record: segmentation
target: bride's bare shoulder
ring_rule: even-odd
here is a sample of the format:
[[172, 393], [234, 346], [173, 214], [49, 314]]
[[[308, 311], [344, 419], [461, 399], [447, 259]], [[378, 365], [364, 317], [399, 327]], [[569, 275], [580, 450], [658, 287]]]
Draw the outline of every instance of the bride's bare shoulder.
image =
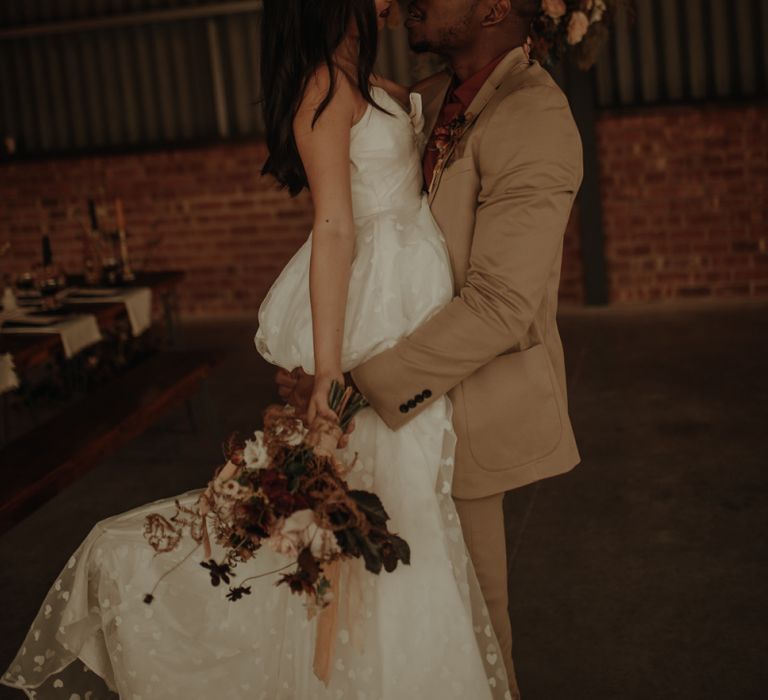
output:
[[331, 100], [348, 101], [353, 97], [353, 92], [350, 88], [349, 82], [344, 72], [335, 66], [332, 74], [327, 65], [321, 65], [313, 71], [307, 80], [301, 102], [308, 106], [317, 106], [329, 96], [329, 92], [333, 86], [333, 92], [330, 96]]
[[305, 89], [297, 111], [295, 123], [313, 122], [317, 109], [326, 102], [324, 113], [349, 120], [351, 124], [358, 116], [363, 100], [357, 91], [353, 89], [345, 73], [337, 68], [334, 70], [332, 82], [330, 69], [324, 65], [315, 70], [307, 81]]

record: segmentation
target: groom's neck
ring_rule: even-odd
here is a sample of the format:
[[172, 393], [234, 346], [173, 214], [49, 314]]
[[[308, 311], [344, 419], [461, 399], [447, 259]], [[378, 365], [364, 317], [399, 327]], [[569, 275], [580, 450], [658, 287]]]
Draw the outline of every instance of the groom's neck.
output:
[[464, 81], [481, 70], [495, 59], [524, 44], [528, 34], [528, 24], [507, 21], [502, 25], [487, 28], [477, 33], [473, 41], [463, 46], [454, 48], [445, 54], [452, 69], [460, 81]]
[[484, 24], [476, 29], [470, 36], [468, 41], [458, 46], [451, 46], [444, 54], [451, 66], [458, 79], [463, 82], [480, 71], [495, 59], [525, 43], [531, 30], [531, 23], [517, 12], [511, 11], [501, 20], [492, 24]]
[[506, 41], [508, 42], [496, 42], [490, 45], [480, 46], [470, 51], [458, 53], [446, 56], [453, 71], [461, 83], [477, 73], [490, 63], [500, 56], [522, 45], [522, 42]]

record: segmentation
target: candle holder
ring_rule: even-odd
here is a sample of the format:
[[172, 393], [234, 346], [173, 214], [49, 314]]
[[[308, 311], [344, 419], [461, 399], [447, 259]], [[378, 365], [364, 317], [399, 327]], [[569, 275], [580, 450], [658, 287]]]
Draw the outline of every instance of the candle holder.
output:
[[124, 229], [120, 229], [118, 233], [120, 252], [120, 256], [121, 268], [120, 273], [121, 279], [125, 282], [129, 282], [135, 280], [135, 274], [131, 268], [128, 256], [127, 243], [127, 234]]
[[120, 275], [123, 282], [130, 282], [136, 278], [131, 268], [129, 260], [127, 244], [127, 234], [123, 204], [121, 199], [115, 199], [115, 207], [117, 227], [117, 237], [121, 266]]
[[85, 284], [88, 286], [95, 286], [99, 284], [102, 276], [103, 242], [101, 234], [97, 231], [90, 230], [83, 224], [82, 243], [82, 265]]
[[101, 269], [102, 273], [102, 282], [107, 285], [116, 286], [120, 280], [120, 264], [115, 256], [111, 256], [102, 258], [102, 265]]

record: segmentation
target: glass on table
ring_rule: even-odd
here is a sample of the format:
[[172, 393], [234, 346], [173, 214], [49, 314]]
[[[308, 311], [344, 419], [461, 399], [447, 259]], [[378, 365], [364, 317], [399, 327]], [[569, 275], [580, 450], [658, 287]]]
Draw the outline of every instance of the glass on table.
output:
[[36, 282], [36, 287], [41, 296], [43, 309], [48, 310], [56, 309], [61, 306], [60, 292], [66, 288], [66, 277], [60, 268], [55, 265], [48, 265], [40, 269], [37, 275]]
[[27, 271], [20, 274], [16, 277], [15, 284], [16, 288], [20, 291], [29, 292], [34, 291], [37, 287], [37, 271]]
[[104, 283], [110, 285], [117, 285], [119, 281], [119, 275], [121, 267], [116, 257], [104, 257], [102, 263], [102, 274]]

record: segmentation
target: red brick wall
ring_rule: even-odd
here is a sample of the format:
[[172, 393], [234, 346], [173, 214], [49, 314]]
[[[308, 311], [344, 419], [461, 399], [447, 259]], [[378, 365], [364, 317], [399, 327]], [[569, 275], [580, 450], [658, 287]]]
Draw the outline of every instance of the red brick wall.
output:
[[606, 251], [611, 301], [617, 302], [691, 297], [768, 296], [768, 105], [747, 107], [675, 107], [601, 116], [598, 125], [598, 135]]
[[[13, 255], [0, 258], [0, 272], [18, 271], [38, 259], [41, 223], [49, 228], [56, 260], [72, 271], [81, 268], [80, 232], [89, 196], [108, 202], [119, 195], [124, 201], [129, 231], [129, 245], [136, 268], [183, 268], [189, 276], [181, 291], [182, 311], [187, 315], [256, 313], [260, 300], [284, 264], [306, 238], [312, 222], [308, 195], [293, 200], [257, 174], [266, 154], [262, 144], [239, 144], [139, 154], [67, 159], [0, 165], [0, 244], [10, 237]], [[768, 106], [746, 108], [668, 108], [601, 116], [598, 127], [607, 258], [611, 299], [616, 302], [693, 296], [768, 295]], [[583, 303], [579, 232], [575, 210], [566, 236], [561, 289], [562, 303]], [[114, 226], [111, 218], [104, 220], [105, 227]]]
[[[129, 251], [136, 269], [184, 269], [188, 276], [179, 296], [184, 315], [256, 313], [261, 299], [283, 265], [306, 238], [312, 223], [309, 199], [305, 194], [294, 201], [274, 187], [272, 180], [258, 176], [267, 151], [262, 144], [238, 144], [196, 149], [91, 158], [68, 159], [0, 166], [0, 242], [7, 231], [13, 244], [11, 260], [0, 259], [0, 270], [19, 270], [40, 258], [40, 220], [48, 223], [55, 260], [70, 270], [81, 270], [81, 223], [87, 220], [87, 198], [95, 196], [109, 205], [117, 196], [123, 198], [129, 236]], [[101, 227], [114, 228], [111, 211]]]

